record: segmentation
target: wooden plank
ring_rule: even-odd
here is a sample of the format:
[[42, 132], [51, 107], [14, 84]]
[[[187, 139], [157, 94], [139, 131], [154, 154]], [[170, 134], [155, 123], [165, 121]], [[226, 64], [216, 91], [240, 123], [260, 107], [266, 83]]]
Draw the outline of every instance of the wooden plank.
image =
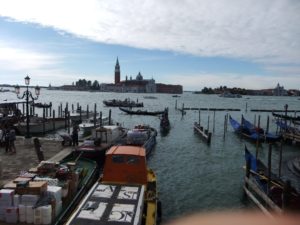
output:
[[265, 193], [259, 189], [257, 185], [251, 180], [249, 178], [245, 177], [245, 184], [246, 182], [260, 198], [262, 198], [263, 201], [277, 213], [281, 214], [282, 213], [282, 209], [279, 208]]
[[58, 162], [60, 161], [68, 155], [73, 151], [73, 148], [72, 147], [68, 147], [66, 148], [65, 148], [57, 154], [48, 160], [46, 161]]
[[269, 210], [265, 208], [253, 194], [244, 186], [244, 188], [243, 186], [245, 192], [250, 199], [258, 206], [265, 215], [271, 218], [274, 218], [272, 214], [268, 211]]

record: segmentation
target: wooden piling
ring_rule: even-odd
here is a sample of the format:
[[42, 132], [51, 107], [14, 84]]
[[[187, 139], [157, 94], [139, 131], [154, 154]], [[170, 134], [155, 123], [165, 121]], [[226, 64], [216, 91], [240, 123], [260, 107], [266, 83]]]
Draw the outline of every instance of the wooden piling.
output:
[[56, 127], [55, 126], [55, 110], [53, 110], [53, 115], [52, 113], [53, 117], [53, 129], [54, 131]]
[[181, 113], [182, 111], [182, 116], [184, 116], [184, 102], [182, 105], [182, 110]]
[[65, 128], [66, 130], [68, 126], [67, 121], [68, 116], [67, 113], [67, 108], [65, 108], [64, 118], [65, 120]]
[[267, 121], [266, 132], [264, 133], [268, 133], [269, 131], [269, 114], [267, 117]]
[[68, 134], [70, 134], [70, 111], [67, 111], [67, 117], [68, 125], [67, 126], [68, 130]]
[[175, 102], [175, 110], [177, 110], [177, 99]]
[[247, 112], [248, 108], [248, 103], [246, 101], [246, 107], [245, 112]]
[[60, 111], [61, 109], [60, 113], [60, 117], [63, 117], [63, 112], [62, 103], [60, 103]]
[[278, 176], [281, 177], [282, 162], [282, 156], [283, 146], [283, 142], [281, 139], [280, 145], [279, 160], [279, 167]]
[[209, 125], [210, 120], [210, 116], [208, 114], [208, 121], [207, 126], [207, 130], [209, 130], [209, 127], [210, 123]]
[[80, 105], [79, 110], [80, 123], [82, 120], [82, 107]]
[[74, 107], [73, 102], [71, 106], [72, 112], [74, 112]]
[[87, 118], [89, 118], [89, 105], [87, 103]]
[[215, 112], [217, 111], [214, 111], [213, 114], [213, 134], [215, 131]]
[[111, 109], [109, 109], [109, 125], [111, 125]]
[[227, 113], [224, 117], [224, 129], [223, 138], [225, 138], [226, 128], [226, 119]]
[[52, 117], [52, 102], [50, 102], [50, 112], [49, 110], [50, 114], [49, 116]]
[[43, 123], [42, 121], [43, 127], [43, 135], [45, 135], [45, 108], [43, 108]]
[[100, 117], [99, 115], [100, 122], [100, 126], [101, 128], [103, 124], [102, 121], [102, 111], [100, 111]]
[[97, 123], [96, 119], [97, 111], [97, 106], [95, 102], [94, 107], [94, 115], [93, 119], [94, 123], [94, 127], [96, 127], [96, 121]]
[[255, 127], [256, 125], [256, 113], [254, 116], [254, 123], [253, 123]]
[[257, 127], [260, 128], [260, 120], [261, 116], [259, 114], [258, 117], [258, 123]]
[[267, 171], [268, 169], [267, 173], [268, 171], [267, 176], [268, 179], [267, 184], [267, 193], [269, 196], [271, 185], [271, 168], [272, 164], [271, 162], [272, 150], [272, 146], [273, 145], [269, 144], [268, 157], [268, 166]]
[[200, 114], [201, 110], [199, 109], [198, 119], [198, 123], [201, 124], [201, 115]]

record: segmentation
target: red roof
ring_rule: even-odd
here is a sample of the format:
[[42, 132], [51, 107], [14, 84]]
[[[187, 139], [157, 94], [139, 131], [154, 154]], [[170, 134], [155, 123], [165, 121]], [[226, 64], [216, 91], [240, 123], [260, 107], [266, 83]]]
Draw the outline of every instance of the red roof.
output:
[[146, 153], [145, 149], [143, 147], [135, 146], [112, 146], [106, 154], [107, 155], [112, 155], [116, 154], [123, 155], [135, 155], [145, 157]]

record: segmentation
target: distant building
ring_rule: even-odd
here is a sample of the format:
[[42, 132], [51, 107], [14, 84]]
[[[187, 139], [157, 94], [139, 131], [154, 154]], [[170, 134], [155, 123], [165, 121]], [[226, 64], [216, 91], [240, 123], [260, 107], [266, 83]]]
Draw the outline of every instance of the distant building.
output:
[[119, 62], [117, 57], [115, 68], [114, 78], [115, 82], [114, 84], [100, 84], [100, 91], [109, 92], [120, 92], [141, 93], [174, 93], [181, 94], [183, 90], [181, 85], [156, 84], [154, 79], [153, 78], [149, 79], [144, 79], [140, 71], [133, 80], [131, 75], [129, 79], [127, 75], [125, 80], [121, 81], [121, 74]]
[[275, 88], [274, 90], [273, 88], [273, 95], [276, 96], [286, 96], [287, 95], [287, 91], [283, 88], [285, 87], [279, 85], [279, 82]]

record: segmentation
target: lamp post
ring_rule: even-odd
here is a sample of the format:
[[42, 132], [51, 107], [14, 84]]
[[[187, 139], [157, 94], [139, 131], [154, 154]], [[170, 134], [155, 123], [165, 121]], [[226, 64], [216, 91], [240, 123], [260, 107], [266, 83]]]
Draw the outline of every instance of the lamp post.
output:
[[40, 94], [40, 87], [38, 86], [35, 87], [35, 91], [36, 97], [33, 96], [31, 92], [32, 91], [29, 91], [30, 78], [28, 75], [24, 78], [25, 80], [26, 89], [21, 97], [20, 95], [19, 97], [20, 92], [20, 88], [18, 84], [15, 88], [16, 95], [17, 94], [18, 99], [26, 99], [26, 131], [25, 138], [30, 138], [29, 123], [29, 99], [30, 97], [32, 101], [37, 100]]

